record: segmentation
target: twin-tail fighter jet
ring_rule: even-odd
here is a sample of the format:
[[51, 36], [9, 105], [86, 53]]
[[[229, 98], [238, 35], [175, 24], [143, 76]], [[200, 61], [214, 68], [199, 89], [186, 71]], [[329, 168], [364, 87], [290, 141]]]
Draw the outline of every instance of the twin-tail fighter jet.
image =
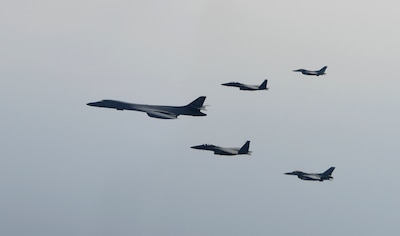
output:
[[206, 114], [202, 113], [201, 110], [205, 110], [203, 104], [206, 98], [205, 96], [201, 96], [189, 104], [185, 106], [172, 106], [154, 105], [150, 105], [129, 103], [113, 100], [103, 100], [98, 102], [88, 103], [88, 106], [100, 107], [109, 108], [120, 110], [132, 110], [137, 111], [146, 112], [149, 117], [157, 118], [162, 119], [176, 119], [179, 115], [198, 116], [206, 116]]
[[297, 175], [298, 178], [304, 180], [315, 181], [319, 181], [330, 180], [334, 178], [331, 176], [333, 171], [334, 171], [335, 167], [332, 167], [322, 173], [307, 173], [300, 171], [295, 171], [286, 173], [284, 174], [291, 175]]
[[250, 141], [248, 141], [240, 148], [231, 148], [221, 147], [210, 144], [206, 144], [195, 146], [193, 146], [190, 148], [202, 150], [207, 150], [212, 151], [217, 155], [237, 155], [246, 154], [250, 155], [252, 153], [249, 150]]
[[304, 69], [292, 70], [295, 72], [300, 72], [305, 75], [313, 75], [318, 76], [327, 74], [325, 72], [325, 71], [327, 68], [327, 66], [325, 66], [319, 70], [315, 71], [312, 71]]
[[250, 85], [244, 84], [237, 82], [232, 82], [220, 84], [226, 86], [237, 87], [241, 90], [253, 91], [258, 90], [268, 90], [267, 85], [268, 80], [264, 80], [261, 84], [262, 85]]

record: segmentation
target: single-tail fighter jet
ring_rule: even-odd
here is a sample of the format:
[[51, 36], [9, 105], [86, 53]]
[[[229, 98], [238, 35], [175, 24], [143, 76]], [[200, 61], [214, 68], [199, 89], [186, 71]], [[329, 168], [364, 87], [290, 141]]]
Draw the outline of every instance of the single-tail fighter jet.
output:
[[244, 84], [237, 82], [232, 82], [221, 84], [222, 85], [226, 86], [237, 87], [241, 90], [253, 91], [256, 90], [268, 90], [267, 85], [268, 80], [264, 80], [261, 84], [262, 85], [250, 85]]
[[325, 72], [325, 71], [327, 68], [327, 66], [325, 66], [319, 70], [315, 71], [312, 71], [304, 69], [292, 70], [295, 72], [300, 72], [305, 75], [313, 75], [318, 76], [327, 74]]
[[132, 110], [137, 111], [146, 112], [149, 117], [157, 118], [162, 119], [176, 119], [179, 115], [200, 116], [206, 116], [206, 114], [202, 113], [201, 110], [205, 110], [203, 104], [206, 98], [205, 96], [201, 96], [189, 104], [185, 106], [173, 106], [151, 105], [139, 104], [129, 103], [113, 100], [103, 100], [98, 102], [88, 103], [88, 106], [100, 107], [109, 108], [120, 110]]
[[307, 173], [300, 171], [295, 171], [286, 173], [284, 174], [291, 175], [297, 175], [297, 177], [303, 180], [317, 181], [332, 180], [333, 178], [331, 175], [335, 168], [336, 167], [332, 167], [322, 173]]
[[191, 148], [196, 149], [213, 151], [215, 155], [235, 155], [246, 154], [250, 155], [252, 153], [249, 150], [250, 141], [248, 141], [240, 148], [231, 148], [221, 147], [210, 144], [205, 144], [196, 146], [192, 146]]

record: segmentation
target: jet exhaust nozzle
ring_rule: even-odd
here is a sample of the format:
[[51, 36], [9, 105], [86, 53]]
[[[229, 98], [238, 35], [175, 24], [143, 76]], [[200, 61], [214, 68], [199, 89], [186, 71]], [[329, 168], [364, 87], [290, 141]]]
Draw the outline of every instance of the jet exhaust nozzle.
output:
[[209, 105], [202, 105], [204, 106], [200, 107], [200, 110], [203, 111], [207, 111], [206, 107], [211, 106]]

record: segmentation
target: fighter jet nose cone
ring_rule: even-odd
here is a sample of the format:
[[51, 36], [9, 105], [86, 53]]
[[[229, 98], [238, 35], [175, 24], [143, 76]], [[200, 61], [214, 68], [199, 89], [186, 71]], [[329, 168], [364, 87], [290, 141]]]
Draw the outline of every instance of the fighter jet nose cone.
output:
[[203, 145], [199, 145], [195, 146], [190, 147], [192, 148], [195, 149], [201, 149]]
[[96, 102], [90, 102], [92, 103], [87, 103], [88, 106], [98, 106], [98, 103]]

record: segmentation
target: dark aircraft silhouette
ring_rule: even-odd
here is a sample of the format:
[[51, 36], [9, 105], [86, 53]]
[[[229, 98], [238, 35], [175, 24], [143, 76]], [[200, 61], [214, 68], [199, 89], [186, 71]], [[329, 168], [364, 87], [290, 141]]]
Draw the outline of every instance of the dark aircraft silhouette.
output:
[[327, 68], [327, 66], [325, 66], [319, 70], [315, 71], [312, 71], [303, 69], [293, 70], [295, 72], [300, 72], [305, 75], [313, 75], [318, 76], [327, 74], [325, 72], [325, 71]]
[[185, 106], [171, 106], [151, 105], [137, 104], [129, 103], [113, 100], [104, 100], [97, 102], [89, 103], [86, 105], [98, 107], [111, 108], [119, 110], [132, 110], [137, 111], [146, 112], [149, 117], [157, 118], [162, 119], [176, 119], [179, 115], [200, 116], [206, 116], [206, 114], [202, 113], [201, 110], [205, 110], [203, 104], [206, 98], [205, 96], [201, 96], [189, 104]]
[[284, 174], [291, 175], [297, 175], [297, 177], [303, 180], [318, 181], [330, 180], [334, 178], [331, 175], [335, 168], [336, 167], [332, 167], [323, 173], [307, 173], [300, 171], [295, 171], [286, 173]]
[[222, 85], [226, 86], [237, 87], [241, 89], [239, 90], [246, 90], [250, 91], [259, 90], [268, 90], [267, 85], [268, 80], [264, 80], [261, 85], [249, 85], [236, 82], [232, 82], [221, 84]]
[[252, 153], [249, 150], [250, 141], [248, 141], [240, 148], [231, 148], [221, 147], [209, 144], [205, 144], [196, 146], [192, 146], [191, 148], [196, 149], [213, 151], [215, 155], [235, 155], [246, 154], [250, 155]]

